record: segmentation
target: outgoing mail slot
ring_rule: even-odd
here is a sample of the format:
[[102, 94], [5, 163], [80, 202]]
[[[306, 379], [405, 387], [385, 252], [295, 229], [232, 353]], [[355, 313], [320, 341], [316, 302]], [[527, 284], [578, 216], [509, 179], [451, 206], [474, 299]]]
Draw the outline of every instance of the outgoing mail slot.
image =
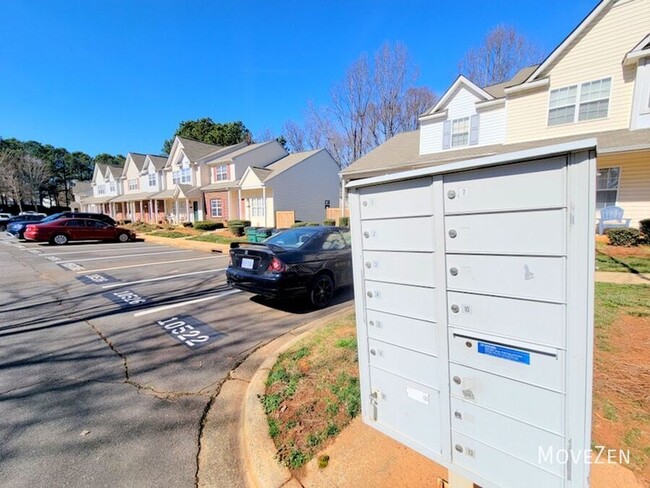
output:
[[448, 321], [450, 325], [510, 338], [563, 348], [565, 344], [566, 327], [565, 304], [548, 303], [456, 292], [448, 292]]
[[[564, 448], [564, 437], [551, 433], [525, 423], [475, 405], [456, 398], [451, 398], [451, 418], [452, 430], [473, 438], [522, 460], [535, 464], [539, 462], [539, 448], [550, 449], [554, 452], [558, 452]], [[557, 463], [548, 467], [559, 476], [563, 475], [564, 465]]]
[[431, 355], [438, 356], [437, 339], [437, 325], [431, 322], [384, 313], [371, 310], [367, 310], [366, 315], [366, 329], [369, 337]]
[[439, 362], [438, 358], [382, 342], [369, 338], [368, 343], [369, 360], [371, 365], [412, 380], [424, 385], [434, 388], [438, 388], [439, 366]]
[[398, 252], [372, 251], [366, 251], [363, 253], [364, 271], [366, 279], [376, 281], [380, 281], [434, 287], [434, 255], [430, 253]]
[[400, 315], [430, 321], [436, 321], [435, 314], [435, 291], [431, 288], [385, 283], [370, 281], [365, 281], [365, 296], [367, 308], [372, 310]]
[[452, 363], [450, 367], [450, 389], [451, 395], [490, 409], [550, 431], [560, 434], [564, 431], [564, 394], [528, 385], [524, 383], [493, 374]]
[[435, 250], [434, 239], [434, 224], [433, 217], [417, 217], [415, 218], [405, 218], [389, 220], [381, 220], [363, 221], [361, 226], [362, 230], [362, 245], [365, 250], [403, 251], [422, 251], [431, 252]]
[[451, 362], [471, 367], [535, 385], [549, 388], [559, 392], [564, 392], [564, 355], [562, 351], [556, 349], [540, 346], [533, 348], [528, 345], [523, 346], [510, 341], [495, 339], [491, 336], [476, 337], [461, 329], [449, 328], [450, 346], [449, 356]]
[[370, 366], [370, 380], [371, 390], [376, 392], [377, 400], [375, 421], [390, 430], [415, 442], [424, 447], [437, 453], [441, 452], [440, 396], [438, 391]]
[[453, 253], [462, 252], [540, 255], [559, 254], [565, 254], [565, 209], [471, 215], [445, 216], [446, 240], [446, 250]]
[[565, 487], [563, 478], [548, 470], [551, 464], [531, 464], [502, 452], [461, 433], [452, 431], [452, 463], [475, 473], [490, 473], [490, 481], [499, 488], [561, 488]]
[[530, 163], [501, 166], [444, 176], [444, 197], [445, 213], [464, 213], [559, 207], [566, 206], [565, 157], [556, 158]]
[[361, 219], [365, 219], [421, 216], [433, 214], [432, 178], [423, 178], [382, 185], [381, 187], [369, 187], [360, 190]]
[[447, 254], [447, 279], [448, 289], [497, 295], [562, 302], [565, 300], [565, 258], [561, 257], [496, 256], [464, 255], [457, 255]]

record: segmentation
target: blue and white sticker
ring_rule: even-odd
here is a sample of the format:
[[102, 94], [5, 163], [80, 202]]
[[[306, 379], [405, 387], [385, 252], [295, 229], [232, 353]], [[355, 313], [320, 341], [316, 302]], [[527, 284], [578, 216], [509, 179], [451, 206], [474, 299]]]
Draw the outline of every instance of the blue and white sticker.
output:
[[523, 351], [478, 341], [478, 351], [479, 353], [523, 364], [530, 365], [530, 353]]
[[186, 315], [180, 315], [155, 322], [173, 338], [191, 349], [197, 349], [222, 338], [226, 336], [226, 334], [218, 331], [193, 317]]

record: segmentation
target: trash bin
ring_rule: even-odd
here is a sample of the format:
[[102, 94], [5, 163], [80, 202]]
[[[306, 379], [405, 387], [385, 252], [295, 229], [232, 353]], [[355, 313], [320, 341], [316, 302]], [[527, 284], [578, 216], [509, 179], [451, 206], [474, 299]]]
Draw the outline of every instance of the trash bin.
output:
[[256, 234], [256, 242], [262, 242], [266, 239], [271, 236], [272, 232], [272, 228], [258, 228]]
[[257, 239], [257, 232], [258, 228], [256, 227], [250, 227], [246, 228], [245, 232], [247, 239], [248, 242], [258, 242]]

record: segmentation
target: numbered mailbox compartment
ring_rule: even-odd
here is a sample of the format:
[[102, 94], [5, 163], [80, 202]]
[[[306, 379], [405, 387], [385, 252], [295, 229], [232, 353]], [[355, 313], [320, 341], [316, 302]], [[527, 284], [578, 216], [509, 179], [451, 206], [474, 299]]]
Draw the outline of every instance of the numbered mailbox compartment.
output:
[[488, 168], [449, 175], [445, 175], [443, 180], [445, 213], [467, 213], [557, 207], [566, 206], [566, 157], [558, 157], [532, 163], [518, 164]]
[[434, 211], [432, 188], [432, 178], [429, 177], [387, 184], [376, 187], [364, 188], [360, 190], [360, 214], [362, 219], [368, 219], [406, 217], [432, 215]]
[[451, 362], [467, 366], [527, 383], [551, 389], [560, 392], [564, 392], [564, 352], [550, 347], [538, 346], [531, 347], [530, 345], [484, 335], [479, 337], [461, 329], [449, 328], [449, 354]]
[[500, 451], [491, 446], [458, 432], [452, 431], [452, 463], [475, 473], [479, 473], [499, 488], [561, 488], [565, 487], [563, 478], [550, 469], [552, 463], [530, 463]]
[[370, 280], [431, 287], [435, 286], [434, 273], [434, 253], [398, 252], [376, 251], [364, 251], [363, 256], [364, 272], [366, 279]]
[[446, 252], [458, 253], [462, 252], [540, 255], [564, 255], [566, 251], [566, 238], [565, 209], [469, 215], [454, 215], [445, 217], [446, 241]]
[[565, 300], [565, 257], [501, 256], [462, 255], [448, 254], [446, 258], [447, 264], [447, 288], [453, 290], [482, 293], [492, 295], [506, 296], [562, 302]]
[[368, 339], [368, 354], [370, 365], [390, 372], [397, 375], [417, 382], [432, 388], [439, 388], [439, 358], [372, 339]]
[[[533, 464], [537, 463], [539, 458], [539, 447], [550, 448], [556, 453], [564, 448], [564, 437], [532, 426], [457, 398], [451, 398], [451, 418], [452, 430], [492, 446], [515, 457]], [[563, 475], [563, 465], [557, 464], [550, 467], [559, 477]]]
[[564, 394], [546, 389], [533, 386], [483, 371], [452, 363], [450, 367], [450, 392], [452, 396], [473, 403], [554, 433], [561, 435], [564, 430]]
[[434, 222], [433, 217], [415, 217], [413, 218], [403, 218], [395, 219], [362, 221], [362, 246], [365, 250], [388, 251], [410, 251], [431, 252], [435, 251], [434, 228]]
[[529, 342], [564, 348], [566, 331], [566, 317], [565, 313], [566, 305], [554, 303], [550, 303], [457, 292], [448, 292], [447, 296], [448, 304], [448, 321], [449, 325]]
[[426, 354], [437, 356], [438, 352], [437, 325], [433, 322], [409, 318], [401, 316], [371, 310], [367, 310], [366, 315], [366, 329], [369, 338], [403, 347]]
[[365, 293], [366, 307], [372, 310], [394, 314], [429, 321], [436, 321], [435, 290], [431, 288], [370, 281], [365, 281]]
[[371, 366], [370, 371], [370, 378], [371, 392], [376, 397], [375, 404], [368, 413], [372, 420], [420, 445], [437, 453], [441, 453], [440, 396], [438, 391], [415, 382]]

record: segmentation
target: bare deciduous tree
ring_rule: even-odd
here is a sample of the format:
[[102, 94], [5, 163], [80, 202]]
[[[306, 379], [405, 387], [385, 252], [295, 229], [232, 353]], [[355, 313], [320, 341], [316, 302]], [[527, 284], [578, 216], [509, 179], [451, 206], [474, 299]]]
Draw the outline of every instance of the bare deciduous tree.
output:
[[458, 64], [459, 72], [481, 87], [497, 84], [511, 79], [521, 68], [539, 63], [542, 58], [541, 51], [534, 43], [518, 32], [513, 26], [498, 25], [487, 34], [481, 46], [470, 49]]
[[4, 150], [0, 152], [0, 186], [19, 207], [19, 209], [22, 213], [22, 201], [24, 197], [24, 184], [21, 177], [19, 163], [20, 159], [20, 155], [17, 151], [11, 150]]
[[40, 192], [42, 185], [48, 181], [50, 174], [45, 163], [40, 159], [30, 155], [13, 150], [2, 150], [0, 153], [0, 190], [8, 195], [18, 206], [20, 211], [23, 211], [23, 201], [29, 198], [32, 204], [36, 207], [40, 202]]
[[306, 137], [304, 129], [298, 124], [296, 122], [289, 120], [284, 124], [283, 129], [283, 134], [287, 141], [288, 146], [292, 152], [300, 152], [306, 150], [305, 139]]
[[404, 102], [404, 111], [401, 122], [401, 130], [406, 131], [416, 130], [419, 126], [419, 117], [436, 104], [438, 98], [431, 90], [426, 87], [412, 87], [407, 90]]
[[40, 159], [24, 153], [20, 159], [20, 171], [24, 187], [24, 194], [31, 197], [31, 201], [35, 208], [41, 203], [40, 195], [42, 186], [49, 180], [51, 174], [45, 163]]

